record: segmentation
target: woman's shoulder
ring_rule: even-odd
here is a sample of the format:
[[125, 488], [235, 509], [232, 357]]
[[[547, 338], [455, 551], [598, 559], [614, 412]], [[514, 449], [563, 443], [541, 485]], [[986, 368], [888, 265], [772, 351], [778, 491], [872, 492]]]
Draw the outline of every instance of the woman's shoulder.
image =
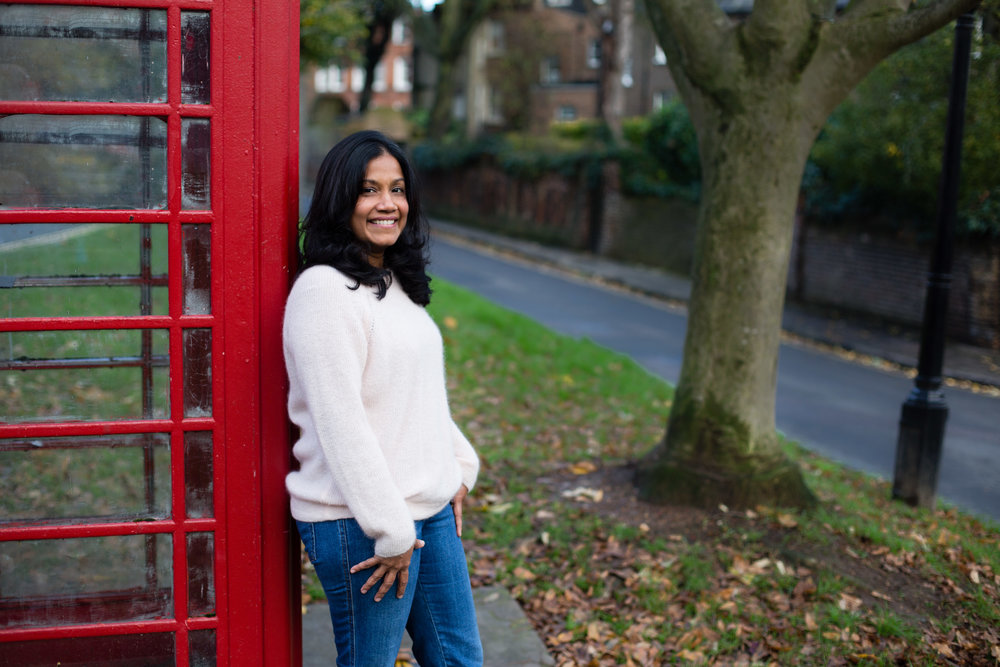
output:
[[301, 272], [294, 281], [288, 299], [290, 303], [300, 300], [310, 301], [319, 298], [326, 302], [334, 301], [339, 303], [358, 302], [358, 297], [362, 290], [357, 289], [358, 281], [336, 268], [328, 265], [314, 265]]

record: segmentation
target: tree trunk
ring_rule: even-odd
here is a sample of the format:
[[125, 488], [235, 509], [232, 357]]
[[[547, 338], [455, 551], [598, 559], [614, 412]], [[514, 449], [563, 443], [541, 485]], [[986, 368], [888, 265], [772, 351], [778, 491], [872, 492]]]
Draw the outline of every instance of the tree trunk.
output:
[[796, 467], [780, 451], [774, 419], [775, 387], [782, 312], [798, 190], [811, 139], [805, 141], [800, 111], [789, 100], [797, 97], [787, 89], [755, 96], [760, 102], [741, 113], [703, 124], [700, 143], [703, 169], [703, 193], [697, 233], [692, 289], [682, 369], [664, 441], [640, 466], [637, 479], [641, 494], [649, 500], [710, 507], [723, 503], [731, 507], [751, 507], [761, 504], [807, 507], [815, 502]]
[[805, 507], [815, 503], [798, 470], [780, 451], [774, 420], [775, 391], [781, 319], [798, 192], [807, 155], [826, 117], [878, 62], [901, 47], [931, 32], [976, 5], [979, 0], [933, 0], [915, 5], [904, 0], [853, 0], [838, 17], [830, 0], [813, 0], [803, 3], [757, 0], [748, 18], [733, 22], [714, 2], [698, 0], [646, 0], [647, 14], [668, 57], [668, 63], [698, 133], [703, 182], [688, 325], [681, 375], [664, 440], [640, 465], [636, 480], [645, 499], [713, 507], [720, 503], [739, 508], [760, 504]]
[[451, 125], [452, 117], [452, 106], [455, 93], [455, 63], [450, 59], [441, 58], [438, 63], [438, 70], [434, 96], [428, 123], [428, 137], [437, 140], [443, 138]]

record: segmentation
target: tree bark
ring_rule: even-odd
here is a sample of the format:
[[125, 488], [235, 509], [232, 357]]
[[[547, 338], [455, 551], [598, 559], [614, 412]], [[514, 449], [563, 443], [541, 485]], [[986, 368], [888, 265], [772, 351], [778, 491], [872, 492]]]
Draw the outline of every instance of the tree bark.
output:
[[664, 442], [639, 469], [639, 486], [645, 498], [705, 506], [751, 507], [761, 504], [808, 506], [814, 502], [797, 469], [786, 461], [779, 447], [774, 418], [776, 374], [782, 312], [798, 189], [808, 150], [799, 132], [789, 131], [800, 112], [779, 87], [740, 115], [727, 115], [726, 122], [705, 130], [702, 147], [703, 191], [696, 241], [692, 288], [682, 370]]
[[786, 0], [757, 0], [752, 14], [742, 23], [734, 23], [713, 3], [700, 0], [648, 0], [647, 10], [698, 134], [703, 183], [682, 371], [663, 442], [638, 465], [637, 481], [641, 495], [649, 500], [704, 506], [752, 507], [758, 505], [809, 507], [816, 502], [797, 469], [781, 452], [775, 426], [775, 393], [782, 314], [796, 207], [802, 173], [810, 148], [828, 115], [878, 62], [903, 45], [937, 29], [976, 4], [977, 0], [938, 0], [913, 10], [905, 0], [859, 0], [837, 21], [808, 11], [825, 3], [791, 3]]

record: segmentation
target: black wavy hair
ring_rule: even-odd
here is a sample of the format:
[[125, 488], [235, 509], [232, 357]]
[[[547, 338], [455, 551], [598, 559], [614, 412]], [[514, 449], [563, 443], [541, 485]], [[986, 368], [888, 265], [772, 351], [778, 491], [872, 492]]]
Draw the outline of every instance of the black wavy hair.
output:
[[[317, 265], [330, 265], [357, 281], [354, 290], [363, 285], [374, 288], [379, 299], [383, 299], [391, 282], [395, 278], [414, 303], [425, 306], [430, 302], [430, 279], [426, 272], [427, 263], [428, 227], [422, 215], [415, 174], [404, 152], [397, 144], [380, 132], [368, 130], [352, 134], [338, 142], [326, 155], [318, 172], [312, 201], [301, 226], [301, 270]], [[369, 161], [386, 154], [396, 159], [403, 173], [408, 207], [407, 221], [398, 240], [384, 252], [382, 269], [369, 264], [367, 243], [356, 238], [351, 228], [351, 220]]]

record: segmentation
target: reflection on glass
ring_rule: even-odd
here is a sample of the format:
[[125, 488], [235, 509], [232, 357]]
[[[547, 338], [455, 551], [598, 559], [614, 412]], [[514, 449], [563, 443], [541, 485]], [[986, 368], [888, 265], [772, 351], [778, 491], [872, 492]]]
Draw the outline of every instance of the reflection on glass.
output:
[[121, 209], [125, 208], [162, 209], [166, 207], [166, 121], [158, 117], [15, 114], [0, 119], [0, 208], [52, 208], [71, 207]]
[[213, 494], [213, 462], [212, 431], [192, 431], [184, 433], [185, 463], [185, 502], [187, 517], [192, 518], [205, 518], [213, 516], [214, 509]]
[[14, 541], [0, 542], [0, 607], [6, 612], [0, 616], [0, 627], [20, 627], [59, 624], [116, 622], [163, 618], [171, 615], [173, 606], [171, 536], [166, 534]]
[[23, 422], [165, 418], [169, 417], [168, 332], [164, 330], [119, 330], [9, 332], [0, 337], [0, 422]]
[[208, 104], [210, 100], [210, 72], [209, 68], [210, 56], [210, 16], [209, 12], [183, 11], [181, 17], [182, 62], [181, 101], [187, 104]]
[[169, 518], [171, 505], [169, 437], [164, 434], [124, 434], [110, 435], [0, 439], [0, 523], [71, 523]]
[[0, 645], [0, 656], [5, 660], [4, 665], [79, 665], [80, 656], [87, 656], [87, 667], [120, 667], [124, 665], [141, 665], [145, 667], [176, 667], [175, 640], [173, 633], [145, 633], [91, 637], [57, 637], [41, 640], [9, 642]]
[[[141, 224], [13, 224], [0, 227], [0, 317], [134, 316], [144, 312], [144, 296], [149, 299], [149, 314], [168, 315], [166, 225], [148, 225], [151, 247], [143, 267]], [[148, 279], [148, 295], [142, 288], [144, 274]]]
[[183, 224], [182, 228], [183, 294], [183, 314], [194, 315], [211, 314], [211, 275], [211, 226], [200, 224]]
[[186, 118], [182, 120], [181, 152], [182, 160], [182, 208], [187, 209], [206, 209], [210, 207], [210, 120]]
[[190, 667], [215, 667], [217, 663], [216, 660], [216, 638], [214, 630], [200, 630], [188, 632], [190, 663]]
[[183, 358], [184, 376], [183, 392], [184, 396], [184, 417], [210, 417], [212, 412], [211, 361], [211, 329], [186, 329], [183, 334], [184, 360]]
[[214, 547], [213, 534], [208, 532], [201, 532], [187, 534], [188, 590], [188, 601], [189, 609], [188, 613], [190, 617], [214, 615], [215, 611], [214, 566]]
[[79, 101], [102, 102], [165, 102], [166, 96], [166, 10], [14, 4], [0, 4], [0, 100]]

